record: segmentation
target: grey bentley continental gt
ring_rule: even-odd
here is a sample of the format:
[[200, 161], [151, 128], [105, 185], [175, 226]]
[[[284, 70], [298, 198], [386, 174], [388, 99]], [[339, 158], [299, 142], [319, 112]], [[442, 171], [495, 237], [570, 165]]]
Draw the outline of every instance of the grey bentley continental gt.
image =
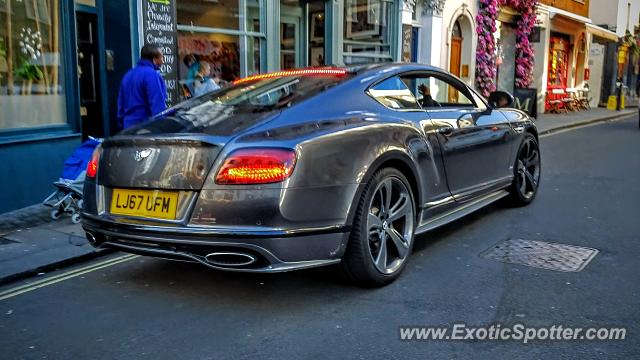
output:
[[170, 259], [197, 262], [215, 269], [250, 272], [278, 272], [340, 263], [348, 277], [360, 284], [379, 287], [396, 279], [406, 265], [417, 235], [459, 218], [506, 196], [514, 205], [526, 205], [535, 199], [540, 180], [541, 164], [537, 130], [531, 118], [519, 110], [508, 108], [514, 99], [508, 93], [496, 92], [487, 100], [457, 78], [437, 68], [415, 64], [378, 64], [347, 68], [330, 67], [301, 69], [249, 76], [217, 91], [186, 101], [142, 123], [108, 139], [96, 150], [87, 170], [82, 217], [89, 241], [95, 246]]

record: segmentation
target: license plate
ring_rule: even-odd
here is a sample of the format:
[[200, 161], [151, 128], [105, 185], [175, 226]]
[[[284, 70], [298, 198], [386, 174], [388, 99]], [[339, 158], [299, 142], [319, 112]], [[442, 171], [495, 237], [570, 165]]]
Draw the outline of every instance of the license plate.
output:
[[111, 205], [110, 210], [111, 214], [163, 219], [175, 220], [178, 201], [178, 192], [150, 190], [113, 189]]

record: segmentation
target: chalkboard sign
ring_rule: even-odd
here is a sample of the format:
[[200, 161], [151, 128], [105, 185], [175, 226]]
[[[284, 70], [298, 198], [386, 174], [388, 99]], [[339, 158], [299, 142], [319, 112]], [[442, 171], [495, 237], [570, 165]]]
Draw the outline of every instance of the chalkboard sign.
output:
[[512, 105], [516, 108], [526, 112], [526, 113], [535, 118], [537, 117], [537, 89], [533, 88], [515, 88], [514, 93], [515, 103]]
[[154, 44], [160, 46], [164, 55], [164, 63], [160, 68], [160, 72], [165, 81], [167, 89], [167, 105], [171, 106], [179, 101], [178, 72], [179, 63], [177, 47], [176, 11], [175, 0], [142, 0], [142, 40], [144, 44]]

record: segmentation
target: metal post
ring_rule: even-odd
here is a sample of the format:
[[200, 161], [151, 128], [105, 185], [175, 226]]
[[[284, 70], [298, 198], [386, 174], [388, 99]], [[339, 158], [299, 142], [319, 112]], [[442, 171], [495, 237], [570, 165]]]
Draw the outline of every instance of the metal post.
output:
[[622, 90], [622, 78], [618, 78], [618, 80], [616, 83], [616, 94], [617, 98], [616, 111], [620, 111], [621, 110]]

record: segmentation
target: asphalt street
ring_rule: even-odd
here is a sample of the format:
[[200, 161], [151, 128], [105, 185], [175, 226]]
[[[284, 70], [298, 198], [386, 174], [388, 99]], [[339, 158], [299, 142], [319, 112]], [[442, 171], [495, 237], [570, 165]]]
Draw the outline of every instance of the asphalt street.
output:
[[[163, 359], [233, 359], [254, 358], [277, 359], [408, 359], [412, 358], [543, 359], [640, 358], [640, 282], [637, 275], [640, 262], [640, 133], [636, 117], [552, 134], [541, 139], [543, 165], [542, 182], [537, 200], [527, 208], [510, 208], [498, 203], [445, 227], [420, 236], [413, 255], [401, 279], [386, 287], [372, 290], [354, 287], [344, 282], [333, 268], [269, 275], [238, 274], [213, 271], [198, 265], [132, 256], [104, 264], [105, 258], [78, 266], [76, 273], [54, 278], [59, 274], [48, 274], [0, 289], [0, 293], [41, 280], [39, 288], [32, 286], [0, 298], [0, 348], [5, 359], [113, 359], [136, 358]], [[625, 341], [534, 341], [526, 345], [516, 341], [399, 341], [399, 326], [453, 325], [457, 322], [477, 326], [500, 323], [505, 326], [519, 323], [534, 327], [557, 325], [576, 327], [623, 327], [628, 330]], [[525, 239], [589, 247], [600, 251], [581, 272], [561, 272], [499, 262], [479, 256], [498, 242], [510, 239]]]

